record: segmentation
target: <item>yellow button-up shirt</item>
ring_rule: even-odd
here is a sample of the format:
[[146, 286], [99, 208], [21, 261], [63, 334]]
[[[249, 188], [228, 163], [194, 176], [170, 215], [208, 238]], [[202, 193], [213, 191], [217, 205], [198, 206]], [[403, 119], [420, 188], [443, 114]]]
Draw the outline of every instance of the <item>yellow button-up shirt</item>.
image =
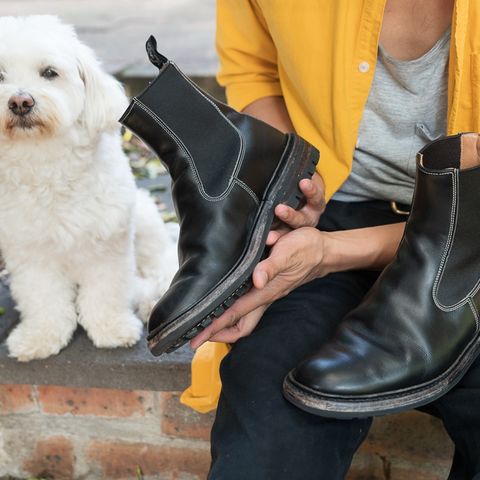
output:
[[[219, 83], [226, 87], [227, 99], [233, 107], [240, 110], [255, 100], [265, 96], [282, 95], [296, 131], [320, 150], [321, 158], [317, 168], [325, 182], [327, 199], [331, 197], [349, 175], [360, 122], [375, 72], [379, 37], [386, 0], [217, 0], [217, 47], [220, 59]], [[448, 135], [463, 131], [480, 131], [480, 0], [456, 0], [453, 15], [449, 67], [448, 112]], [[182, 401], [202, 412], [215, 408], [220, 389], [218, 373], [219, 362], [227, 351], [226, 345], [206, 343], [197, 353], [192, 364], [192, 386], [183, 394]]]
[[[217, 0], [217, 46], [221, 67], [217, 78], [226, 88], [228, 102], [239, 111], [258, 98], [274, 95], [282, 95], [296, 131], [319, 149], [322, 155], [317, 169], [325, 181], [327, 198], [331, 197], [347, 177], [350, 170], [360, 122], [375, 72], [379, 37], [386, 0]], [[480, 131], [479, 101], [480, 87], [480, 0], [457, 0], [453, 17], [449, 70], [448, 133], [452, 134], [461, 131]]]

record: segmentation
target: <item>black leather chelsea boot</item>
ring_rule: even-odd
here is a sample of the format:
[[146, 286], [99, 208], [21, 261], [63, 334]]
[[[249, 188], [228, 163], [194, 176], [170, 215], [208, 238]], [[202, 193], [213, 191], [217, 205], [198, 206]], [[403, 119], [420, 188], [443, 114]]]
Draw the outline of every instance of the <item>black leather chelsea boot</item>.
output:
[[440, 139], [426, 146], [417, 156], [417, 177], [412, 209], [395, 259], [384, 271], [360, 305], [347, 316], [332, 339], [287, 375], [284, 384], [284, 395], [299, 408], [321, 416], [347, 418], [381, 415], [424, 405], [442, 396], [460, 380], [480, 351], [479, 321], [480, 301], [480, 167], [476, 134], [465, 134]]
[[148, 345], [154, 355], [174, 350], [192, 338], [250, 288], [252, 271], [264, 253], [266, 238], [273, 221], [275, 205], [285, 203], [295, 208], [301, 207], [302, 196], [298, 186], [299, 180], [313, 176], [319, 155], [315, 148], [294, 133], [286, 135], [263, 122], [236, 111], [205, 93], [182, 73], [175, 65], [157, 51], [155, 39], [151, 36], [147, 43], [147, 51], [150, 60], [159, 70], [158, 76], [141, 94], [134, 98], [120, 121], [138, 136], [158, 154], [171, 176], [173, 199], [180, 225], [179, 246], [179, 268], [168, 290], [155, 306], [148, 321]]

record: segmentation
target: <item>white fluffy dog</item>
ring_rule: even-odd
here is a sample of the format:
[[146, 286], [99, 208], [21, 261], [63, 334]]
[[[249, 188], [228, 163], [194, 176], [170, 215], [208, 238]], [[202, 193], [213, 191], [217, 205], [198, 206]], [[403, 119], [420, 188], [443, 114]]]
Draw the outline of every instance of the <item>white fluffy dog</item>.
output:
[[130, 346], [140, 339], [142, 324], [133, 310], [145, 311], [167, 286], [176, 266], [168, 235], [154, 203], [146, 193], [136, 189], [127, 159], [121, 148], [118, 119], [128, 102], [119, 83], [102, 71], [92, 51], [78, 40], [73, 29], [51, 16], [33, 16], [21, 18], [0, 17], [0, 247], [11, 276], [11, 291], [21, 313], [21, 322], [6, 339], [10, 354], [22, 361], [46, 357], [59, 352], [70, 340], [78, 321], [97, 347]]

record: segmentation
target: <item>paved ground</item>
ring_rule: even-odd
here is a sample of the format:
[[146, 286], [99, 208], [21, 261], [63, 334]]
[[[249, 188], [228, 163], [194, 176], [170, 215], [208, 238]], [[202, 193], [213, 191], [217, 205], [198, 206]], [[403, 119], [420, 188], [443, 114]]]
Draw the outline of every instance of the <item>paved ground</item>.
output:
[[151, 34], [155, 34], [161, 52], [174, 60], [189, 75], [201, 77], [211, 76], [218, 70], [214, 44], [215, 14], [215, 0], [0, 0], [0, 15], [57, 14], [66, 22], [74, 24], [81, 39], [96, 50], [99, 57], [108, 71], [126, 77], [148, 77], [155, 73], [146, 59], [144, 44], [147, 37]]

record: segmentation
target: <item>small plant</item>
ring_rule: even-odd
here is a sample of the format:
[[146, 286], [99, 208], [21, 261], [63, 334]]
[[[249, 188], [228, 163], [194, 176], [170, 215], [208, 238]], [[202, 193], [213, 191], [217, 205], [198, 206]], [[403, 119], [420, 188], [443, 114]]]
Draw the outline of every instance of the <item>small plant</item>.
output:
[[141, 467], [137, 465], [136, 470], [136, 480], [144, 480], [143, 472], [142, 471]]

